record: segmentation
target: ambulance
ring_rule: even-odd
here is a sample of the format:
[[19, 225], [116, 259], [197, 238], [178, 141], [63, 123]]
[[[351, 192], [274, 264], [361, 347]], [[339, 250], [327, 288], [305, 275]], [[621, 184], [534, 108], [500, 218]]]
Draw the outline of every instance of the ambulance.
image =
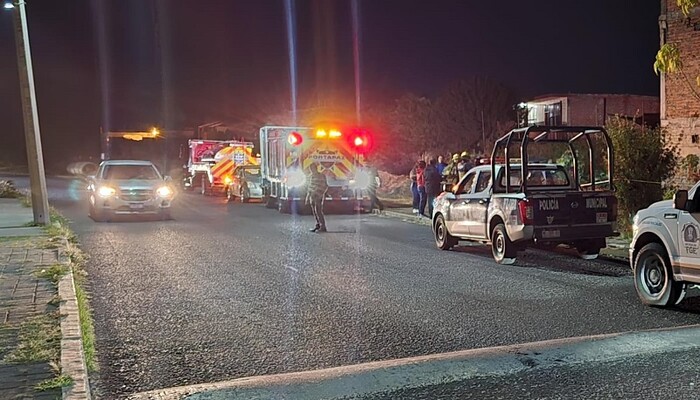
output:
[[260, 129], [261, 170], [264, 201], [268, 208], [276, 208], [283, 213], [297, 213], [305, 210], [306, 180], [311, 164], [319, 165], [322, 173], [326, 176], [329, 188], [325, 200], [325, 210], [358, 211], [369, 210], [370, 201], [366, 191], [371, 176], [365, 168], [365, 157], [371, 149], [371, 135], [365, 130], [355, 128], [341, 129], [330, 126], [314, 127], [265, 126]]
[[205, 195], [220, 194], [225, 194], [228, 186], [232, 181], [232, 174], [235, 167], [241, 165], [259, 165], [259, 160], [253, 153], [254, 144], [252, 142], [191, 139], [189, 143], [189, 159], [186, 166], [187, 172], [184, 181], [185, 188], [197, 190]]

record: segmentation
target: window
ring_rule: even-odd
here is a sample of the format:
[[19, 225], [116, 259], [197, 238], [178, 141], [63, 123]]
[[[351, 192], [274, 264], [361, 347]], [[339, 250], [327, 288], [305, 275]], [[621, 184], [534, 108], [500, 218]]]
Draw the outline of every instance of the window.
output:
[[696, 144], [700, 143], [700, 136], [696, 134], [691, 136], [691, 142], [694, 144]]
[[559, 103], [548, 104], [544, 106], [545, 119], [544, 120], [545, 124], [550, 125], [562, 125], [562, 102], [557, 102]]
[[[530, 168], [528, 172], [527, 185], [529, 187], [568, 187], [570, 183], [567, 173], [562, 167], [552, 167], [545, 169], [540, 168], [536, 169]], [[519, 169], [512, 169], [510, 175], [510, 184], [511, 188], [518, 188], [521, 184], [521, 170]], [[500, 181], [500, 185], [504, 187], [506, 186], [505, 173], [502, 173]]]
[[114, 180], [130, 180], [134, 179], [145, 180], [161, 179], [156, 169], [151, 165], [105, 165], [102, 175], [103, 179]]
[[491, 171], [487, 170], [482, 170], [478, 178], [475, 192], [478, 193], [485, 191], [489, 186], [491, 178]]
[[471, 193], [473, 188], [475, 179], [476, 173], [472, 172], [467, 175], [461, 182], [456, 193], [457, 194], [467, 194]]

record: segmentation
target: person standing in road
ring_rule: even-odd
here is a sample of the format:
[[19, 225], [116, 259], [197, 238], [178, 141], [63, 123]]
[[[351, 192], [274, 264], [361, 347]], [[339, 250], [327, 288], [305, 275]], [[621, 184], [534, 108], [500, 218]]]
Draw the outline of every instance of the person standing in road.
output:
[[445, 182], [446, 190], [451, 190], [452, 186], [459, 183], [458, 165], [459, 161], [459, 154], [455, 153], [452, 157], [451, 161], [445, 168], [442, 174]]
[[324, 201], [328, 187], [326, 176], [320, 171], [320, 164], [314, 163], [309, 166], [310, 173], [307, 178], [308, 183], [307, 188], [306, 204], [310, 205], [317, 224], [310, 232], [327, 232], [323, 207]]
[[417, 185], [419, 196], [419, 206], [417, 214], [419, 216], [423, 216], [424, 214], [427, 201], [425, 187], [425, 178], [424, 171], [425, 173], [426, 164], [424, 160], [420, 160], [416, 169], [417, 181]]
[[465, 174], [471, 169], [473, 168], [473, 165], [470, 160], [469, 153], [465, 151], [461, 153], [461, 155], [460, 160], [457, 166], [460, 181]]
[[412, 207], [413, 214], [418, 214], [419, 208], [420, 198], [420, 194], [418, 190], [417, 181], [417, 177], [418, 161], [411, 170], [409, 175], [411, 180]]
[[442, 155], [441, 155], [439, 156], [438, 156], [436, 168], [437, 172], [442, 176], [444, 170], [447, 165], [448, 164], [444, 163], [444, 160]]
[[428, 217], [432, 219], [433, 209], [433, 204], [435, 199], [441, 191], [441, 175], [438, 171], [435, 159], [430, 159], [428, 164], [424, 172], [425, 190], [428, 209]]
[[380, 180], [377, 169], [373, 165], [369, 165], [368, 171], [369, 175], [369, 180], [367, 190], [368, 196], [371, 200], [370, 211], [376, 209], [380, 211], [384, 209], [382, 202], [378, 199], [377, 194], [377, 190], [380, 185]]

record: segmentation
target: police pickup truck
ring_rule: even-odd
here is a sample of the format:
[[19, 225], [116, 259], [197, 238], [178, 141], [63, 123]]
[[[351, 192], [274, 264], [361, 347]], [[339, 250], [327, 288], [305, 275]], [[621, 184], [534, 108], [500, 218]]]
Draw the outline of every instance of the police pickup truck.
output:
[[[437, 247], [445, 251], [456, 246], [460, 240], [490, 243], [495, 261], [501, 264], [515, 263], [517, 252], [531, 246], [553, 246], [565, 244], [575, 247], [583, 259], [595, 259], [606, 244], [606, 237], [616, 235], [617, 202], [611, 180], [612, 172], [612, 145], [604, 128], [536, 126], [513, 130], [497, 141], [492, 154], [491, 165], [478, 166], [469, 171], [451, 191], [442, 193], [436, 200], [432, 220], [433, 231]], [[539, 145], [553, 142], [570, 150], [572, 166], [558, 165], [554, 163], [530, 163], [527, 148], [535, 142]], [[573, 146], [577, 140], [581, 140], [590, 147], [596, 142], [605, 144], [606, 150], [586, 151], [586, 160], [582, 160], [580, 146]], [[606, 179], [596, 183], [597, 170], [594, 166], [596, 155], [606, 160]], [[519, 147], [520, 162], [511, 164], [509, 154], [515, 151], [514, 147]], [[581, 176], [587, 176], [589, 182], [581, 183]], [[504, 156], [499, 163], [499, 156], [502, 151]], [[596, 134], [600, 140], [592, 139]]]
[[671, 307], [679, 303], [685, 297], [687, 286], [700, 284], [700, 196], [698, 192], [700, 181], [689, 190], [678, 190], [673, 199], [657, 202], [637, 212], [633, 221], [633, 239], [630, 245], [630, 263], [633, 270], [635, 288], [642, 302], [649, 305], [663, 307]]

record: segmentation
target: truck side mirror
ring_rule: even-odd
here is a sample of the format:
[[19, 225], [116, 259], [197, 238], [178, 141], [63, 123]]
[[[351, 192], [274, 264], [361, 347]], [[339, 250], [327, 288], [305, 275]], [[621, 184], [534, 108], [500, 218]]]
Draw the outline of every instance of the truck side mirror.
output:
[[688, 191], [686, 190], [678, 190], [674, 195], [673, 201], [673, 205], [675, 209], [682, 210], [686, 210], [687, 202], [688, 204]]

